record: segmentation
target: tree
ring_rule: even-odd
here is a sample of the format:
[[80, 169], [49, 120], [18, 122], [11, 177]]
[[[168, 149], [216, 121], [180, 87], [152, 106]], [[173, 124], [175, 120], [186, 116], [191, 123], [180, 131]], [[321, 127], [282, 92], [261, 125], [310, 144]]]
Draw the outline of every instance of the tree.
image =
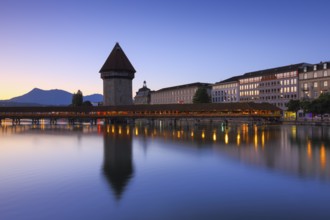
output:
[[193, 103], [210, 103], [211, 101], [211, 100], [210, 96], [209, 96], [206, 88], [204, 87], [199, 87], [196, 92], [193, 98]]
[[290, 111], [291, 111], [296, 113], [295, 118], [296, 121], [297, 119], [297, 113], [300, 109], [301, 108], [301, 104], [300, 100], [291, 100], [285, 105], [287, 106], [287, 110]]
[[75, 92], [72, 97], [72, 106], [82, 106], [83, 102], [83, 95], [81, 91], [79, 89], [76, 94]]
[[303, 109], [304, 114], [310, 112], [311, 112], [311, 101], [307, 99], [302, 99], [304, 100], [301, 100], [300, 104], [302, 111]]
[[82, 104], [82, 106], [93, 106], [91, 102], [89, 101], [84, 101]]

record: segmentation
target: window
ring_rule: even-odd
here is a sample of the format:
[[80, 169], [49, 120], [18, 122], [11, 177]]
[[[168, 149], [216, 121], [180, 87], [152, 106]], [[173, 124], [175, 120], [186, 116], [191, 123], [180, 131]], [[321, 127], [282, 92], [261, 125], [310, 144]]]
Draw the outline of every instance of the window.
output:
[[323, 76], [326, 77], [328, 76], [328, 72], [326, 71], [324, 71]]
[[317, 65], [314, 65], [313, 69], [314, 71], [317, 70]]
[[318, 87], [318, 83], [316, 82], [315, 81], [313, 85], [315, 89], [316, 88]]
[[308, 87], [307, 83], [304, 83], [303, 87], [306, 91]]
[[324, 87], [327, 87], [328, 85], [328, 81], [324, 81]]
[[323, 69], [327, 69], [327, 63], [324, 63], [323, 65]]
[[307, 79], [307, 73], [305, 73], [303, 78], [306, 79]]
[[314, 78], [317, 78], [317, 72], [314, 72]]
[[307, 67], [304, 67], [304, 70], [302, 71], [307, 72]]

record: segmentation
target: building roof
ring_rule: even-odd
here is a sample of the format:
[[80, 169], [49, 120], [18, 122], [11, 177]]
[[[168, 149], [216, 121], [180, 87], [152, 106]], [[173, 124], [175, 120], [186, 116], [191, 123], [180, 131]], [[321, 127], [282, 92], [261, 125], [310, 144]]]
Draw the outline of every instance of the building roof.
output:
[[240, 78], [246, 78], [260, 76], [272, 74], [279, 73], [289, 72], [292, 71], [296, 71], [301, 68], [305, 66], [308, 66], [312, 64], [304, 63], [297, 63], [299, 64], [295, 64], [284, 66], [268, 69], [251, 72], [246, 73]]
[[158, 92], [163, 91], [176, 89], [180, 89], [190, 87], [198, 87], [211, 86], [211, 84], [210, 83], [206, 83], [196, 82], [197, 83], [193, 83], [181, 85], [170, 87], [159, 89], [161, 90], [153, 91], [154, 92]]
[[[324, 69], [323, 66], [323, 64], [327, 64], [327, 68], [325, 69], [329, 69], [330, 67], [330, 61], [325, 61], [327, 62], [321, 62], [316, 64], [312, 64], [305, 66], [307, 68], [306, 71], [307, 72], [314, 71], [314, 66], [318, 67], [317, 68], [316, 70], [320, 70]], [[301, 72], [305, 72], [304, 69], [304, 67], [302, 67], [299, 70], [300, 74]]]
[[122, 49], [119, 44], [117, 42], [110, 54], [102, 67], [99, 72], [102, 73], [112, 71], [126, 71], [130, 73], [135, 73], [136, 71], [132, 65]]
[[243, 76], [236, 76], [229, 78], [215, 83], [215, 84], [219, 84], [233, 82], [237, 81]]

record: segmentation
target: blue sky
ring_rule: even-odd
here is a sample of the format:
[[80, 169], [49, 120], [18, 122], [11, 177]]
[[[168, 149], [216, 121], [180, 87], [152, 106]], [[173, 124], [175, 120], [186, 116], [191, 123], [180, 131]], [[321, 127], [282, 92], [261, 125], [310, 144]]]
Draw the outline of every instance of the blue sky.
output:
[[330, 1], [314, 0], [297, 1], [293, 0], [240, 0], [224, 1], [202, 0], [198, 1], [180, 0], [135, 0], [79, 0], [0, 0], [0, 25], [1, 29], [0, 42], [0, 75], [1, 79], [0, 99], [5, 99], [24, 94], [36, 87], [43, 89], [63, 89], [73, 93], [79, 89], [86, 95], [94, 93], [102, 93], [102, 81], [98, 72], [115, 44], [119, 42], [126, 54], [137, 71], [133, 84], [133, 94], [140, 88], [146, 79], [149, 88], [156, 90], [166, 87], [195, 82], [206, 82], [213, 83], [246, 72], [303, 62], [316, 63], [330, 60], [330, 31], [329, 27], [330, 13]]

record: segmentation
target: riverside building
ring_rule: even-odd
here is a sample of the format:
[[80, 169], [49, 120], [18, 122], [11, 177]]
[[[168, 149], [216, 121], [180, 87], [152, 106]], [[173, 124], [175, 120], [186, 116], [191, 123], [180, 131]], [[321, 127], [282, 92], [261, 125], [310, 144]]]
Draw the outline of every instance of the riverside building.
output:
[[146, 82], [145, 80], [143, 83], [143, 87], [138, 90], [138, 92], [136, 92], [136, 96], [134, 98], [134, 104], [150, 104], [151, 92], [151, 90], [147, 87]]
[[198, 88], [202, 87], [206, 87], [210, 96], [211, 92], [211, 84], [207, 83], [203, 83], [197, 82], [198, 83], [194, 83], [165, 88], [155, 91], [151, 91], [151, 104], [173, 104], [178, 103], [182, 104], [193, 103], [193, 98]]
[[263, 102], [267, 102], [276, 106], [283, 110], [287, 109], [286, 105], [290, 100], [294, 100], [299, 99], [298, 86], [299, 86], [298, 79], [298, 73], [299, 69], [303, 68], [311, 65], [306, 63], [297, 64], [285, 66], [263, 70], [252, 72], [246, 73], [240, 77], [239, 82], [239, 90], [240, 102], [255, 102], [259, 103]]
[[321, 63], [303, 67], [300, 71], [299, 74], [299, 87], [300, 85], [299, 95], [300, 99], [315, 99], [319, 97], [322, 93], [326, 93], [330, 91], [330, 62], [321, 62]]
[[212, 102], [215, 103], [237, 102], [241, 101], [240, 100], [239, 91], [239, 80], [240, 76], [235, 76], [230, 78], [216, 83], [212, 85], [212, 93], [211, 91], [212, 97]]

